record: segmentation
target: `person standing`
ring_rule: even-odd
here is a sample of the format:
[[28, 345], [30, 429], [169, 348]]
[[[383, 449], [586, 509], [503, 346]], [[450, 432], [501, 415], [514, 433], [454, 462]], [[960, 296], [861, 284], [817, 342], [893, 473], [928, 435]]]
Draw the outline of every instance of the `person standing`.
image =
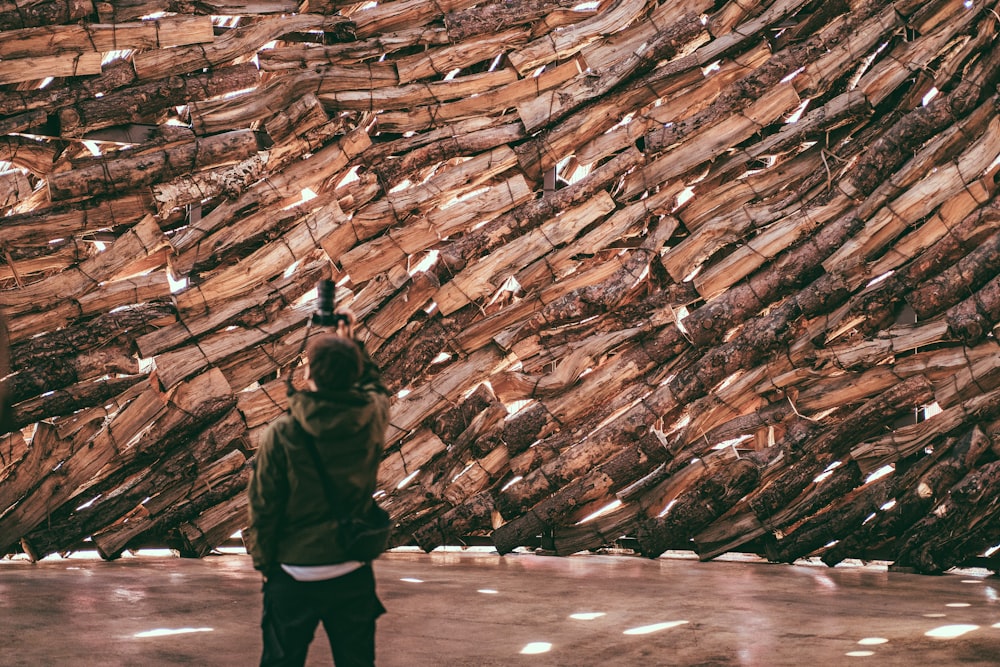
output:
[[[307, 391], [293, 392], [289, 398], [290, 411], [270, 424], [255, 455], [255, 467], [248, 486], [249, 524], [243, 535], [255, 568], [263, 573], [262, 666], [303, 665], [318, 623], [323, 623], [337, 667], [374, 666], [375, 657], [375, 623], [385, 610], [376, 594], [372, 563], [353, 560], [344, 551], [336, 517], [363, 516], [371, 506], [389, 413], [389, 393], [383, 384], [377, 367], [352, 337], [352, 317], [334, 332], [321, 334], [310, 341], [305, 353]], [[327, 495], [333, 495], [338, 507], [330, 508]]]

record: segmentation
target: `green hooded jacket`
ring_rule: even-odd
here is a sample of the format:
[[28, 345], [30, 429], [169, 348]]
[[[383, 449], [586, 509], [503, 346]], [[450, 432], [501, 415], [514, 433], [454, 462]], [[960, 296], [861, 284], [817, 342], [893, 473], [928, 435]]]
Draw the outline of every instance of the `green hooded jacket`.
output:
[[[298, 392], [289, 397], [290, 411], [269, 426], [256, 453], [255, 467], [248, 486], [249, 526], [244, 532], [244, 539], [256, 569], [266, 573], [281, 564], [300, 565], [333, 564], [349, 560], [339, 545], [337, 516], [362, 515], [373, 501], [378, 466], [381, 459], [389, 411], [389, 393], [382, 385], [370, 361], [361, 382], [346, 391], [324, 392]], [[319, 474], [304, 442], [312, 437], [333, 488], [339, 507], [331, 511], [324, 496]]]

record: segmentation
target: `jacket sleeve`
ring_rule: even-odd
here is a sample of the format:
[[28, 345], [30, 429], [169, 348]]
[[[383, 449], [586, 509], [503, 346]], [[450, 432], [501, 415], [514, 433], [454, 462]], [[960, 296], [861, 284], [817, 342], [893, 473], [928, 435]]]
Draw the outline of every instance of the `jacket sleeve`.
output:
[[265, 433], [256, 454], [254, 467], [248, 486], [248, 508], [249, 518], [248, 527], [244, 534], [245, 543], [253, 561], [254, 568], [266, 573], [278, 564], [276, 554], [289, 493], [286, 458], [277, 436], [277, 424], [273, 424]]

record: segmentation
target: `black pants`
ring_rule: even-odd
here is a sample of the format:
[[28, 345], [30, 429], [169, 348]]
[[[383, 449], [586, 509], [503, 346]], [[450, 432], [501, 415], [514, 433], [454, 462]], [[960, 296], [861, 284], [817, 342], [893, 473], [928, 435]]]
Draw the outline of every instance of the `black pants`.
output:
[[343, 576], [323, 581], [299, 582], [279, 568], [265, 582], [263, 588], [263, 651], [260, 666], [301, 666], [305, 663], [308, 647], [313, 638], [317, 625], [322, 622], [330, 643], [336, 667], [373, 667], [375, 657], [375, 621], [385, 610], [376, 594], [374, 577], [371, 564], [366, 565]]

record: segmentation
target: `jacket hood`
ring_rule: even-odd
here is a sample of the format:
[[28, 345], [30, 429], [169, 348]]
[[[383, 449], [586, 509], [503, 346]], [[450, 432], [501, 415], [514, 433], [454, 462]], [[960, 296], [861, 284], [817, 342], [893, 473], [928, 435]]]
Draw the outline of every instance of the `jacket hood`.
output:
[[306, 432], [319, 439], [352, 435], [366, 430], [375, 416], [375, 407], [361, 390], [351, 390], [331, 392], [297, 392], [289, 398], [290, 413]]

